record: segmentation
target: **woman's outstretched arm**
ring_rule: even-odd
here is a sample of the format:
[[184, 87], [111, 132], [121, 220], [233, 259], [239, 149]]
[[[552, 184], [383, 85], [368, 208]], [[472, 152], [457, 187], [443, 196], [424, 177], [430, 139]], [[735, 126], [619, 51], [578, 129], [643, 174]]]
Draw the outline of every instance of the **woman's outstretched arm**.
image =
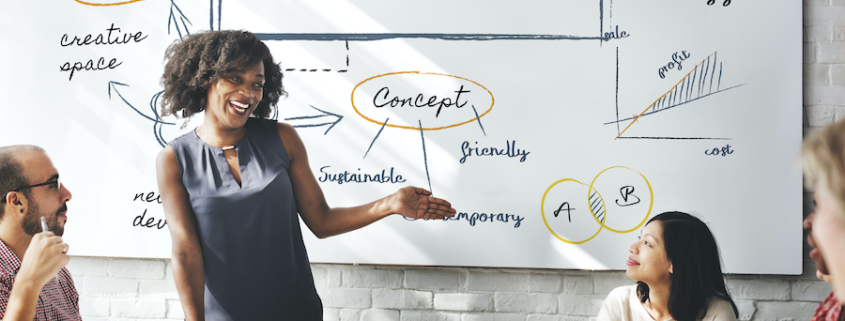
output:
[[410, 186], [399, 189], [397, 192], [375, 201], [355, 207], [335, 208], [329, 207], [322, 191], [311, 169], [305, 147], [303, 143], [293, 127], [287, 124], [278, 123], [277, 128], [290, 160], [290, 175], [298, 210], [303, 220], [317, 237], [322, 238], [340, 234], [360, 228], [392, 214], [399, 214], [409, 218], [422, 219], [435, 219], [447, 217], [452, 217], [455, 212], [450, 203], [442, 199], [431, 196], [431, 192], [424, 189]]

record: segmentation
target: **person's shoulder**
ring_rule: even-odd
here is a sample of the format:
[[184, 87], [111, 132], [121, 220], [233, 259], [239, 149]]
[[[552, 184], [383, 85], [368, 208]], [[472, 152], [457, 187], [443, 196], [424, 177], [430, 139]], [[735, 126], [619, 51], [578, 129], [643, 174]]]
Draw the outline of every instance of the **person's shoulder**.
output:
[[629, 285], [627, 286], [621, 286], [616, 288], [609, 293], [602, 305], [597, 320], [602, 321], [610, 321], [629, 320], [633, 309], [634, 303], [632, 303], [632, 298], [636, 298], [636, 285]]
[[10, 290], [14, 282], [16, 276], [21, 266], [21, 262], [17, 258], [8, 246], [0, 239], [0, 293], [8, 294], [6, 291]]
[[296, 142], [301, 142], [301, 139], [298, 134], [295, 128], [291, 125], [287, 123], [273, 121], [274, 123], [272, 125], [273, 127], [279, 135], [285, 145]]
[[247, 121], [247, 127], [257, 132], [264, 134], [274, 133], [278, 133], [283, 140], [288, 136], [293, 134], [294, 136], [296, 133], [294, 127], [286, 123], [280, 122], [278, 120], [261, 118], [250, 117]]
[[730, 310], [733, 314], [733, 306], [730, 301], [718, 296], [713, 296], [709, 298], [708, 303], [708, 308], [716, 308], [720, 310]]
[[273, 123], [268, 123], [281, 133], [292, 132], [296, 133], [295, 132], [295, 128], [291, 125], [287, 123], [275, 121], [276, 120], [267, 120], [272, 122]]
[[200, 140], [193, 129], [169, 141], [165, 147], [159, 152], [159, 157], [168, 154], [172, 154], [175, 152], [178, 154], [184, 154], [194, 142]]
[[612, 305], [618, 305], [623, 306], [628, 304], [633, 298], [637, 298], [636, 289], [637, 285], [627, 285], [625, 286], [621, 286], [616, 288], [609, 293], [604, 302], [605, 305], [611, 304]]
[[607, 298], [611, 298], [609, 297], [628, 299], [632, 297], [636, 297], [637, 285], [636, 284], [632, 285], [627, 285], [618, 287], [611, 291]]
[[246, 124], [247, 128], [268, 129], [276, 129], [278, 125], [282, 123], [275, 119], [261, 118], [253, 117], [249, 117]]
[[187, 141], [196, 136], [195, 132], [195, 128], [173, 139], [168, 142], [168, 146], [170, 146], [176, 144], [181, 144]]
[[69, 287], [73, 293], [77, 291], [74, 284], [72, 276], [70, 272], [67, 268], [68, 267], [63, 267], [58, 273], [58, 275], [62, 277], [62, 282], [64, 282], [72, 286]]
[[0, 275], [10, 275], [14, 276], [18, 271], [22, 263], [8, 246], [4, 240], [0, 240]]
[[157, 154], [156, 161], [157, 167], [162, 168], [169, 165], [177, 163], [176, 155], [174, 149], [171, 145], [167, 145]]
[[708, 301], [707, 312], [703, 320], [708, 321], [736, 321], [736, 316], [731, 302], [723, 298], [716, 296], [712, 296]]

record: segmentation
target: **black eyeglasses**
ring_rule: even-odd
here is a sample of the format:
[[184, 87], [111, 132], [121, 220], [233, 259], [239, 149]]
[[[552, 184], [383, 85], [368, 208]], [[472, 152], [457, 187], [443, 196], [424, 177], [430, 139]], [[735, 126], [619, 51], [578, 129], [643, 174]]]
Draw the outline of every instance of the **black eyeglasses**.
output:
[[47, 185], [56, 189], [59, 189], [61, 186], [60, 178], [57, 176], [56, 177], [53, 181], [53, 179], [46, 181], [48, 182], [21, 187], [13, 190], [11, 191], [18, 192], [19, 192], [24, 189]]

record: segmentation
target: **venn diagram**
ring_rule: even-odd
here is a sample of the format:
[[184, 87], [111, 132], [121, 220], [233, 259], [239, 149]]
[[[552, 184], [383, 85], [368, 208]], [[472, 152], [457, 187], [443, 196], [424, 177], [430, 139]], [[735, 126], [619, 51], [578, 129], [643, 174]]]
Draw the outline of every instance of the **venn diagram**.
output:
[[598, 173], [589, 184], [570, 178], [559, 179], [546, 189], [541, 202], [541, 211], [545, 225], [554, 236], [565, 243], [580, 244], [593, 240], [603, 229], [616, 233], [629, 233], [638, 229], [644, 225], [650, 215], [653, 204], [653, 193], [652, 186], [643, 174], [624, 166], [614, 166], [605, 169]]

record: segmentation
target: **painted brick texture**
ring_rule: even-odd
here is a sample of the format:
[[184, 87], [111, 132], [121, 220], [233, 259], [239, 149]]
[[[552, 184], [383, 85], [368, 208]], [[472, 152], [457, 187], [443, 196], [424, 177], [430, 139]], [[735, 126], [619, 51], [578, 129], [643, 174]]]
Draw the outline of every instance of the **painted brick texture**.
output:
[[[363, 266], [312, 264], [316, 275], [333, 276], [338, 282], [316, 281], [325, 309], [325, 320], [342, 321], [377, 320], [504, 320], [590, 320], [595, 318], [608, 292], [617, 286], [634, 283], [621, 272], [511, 269]], [[68, 266], [81, 294], [81, 311], [86, 320], [180, 320], [184, 318], [170, 269], [169, 260], [132, 260], [137, 264], [127, 264], [126, 259], [74, 257]], [[727, 275], [728, 287], [738, 306], [741, 320], [808, 320], [819, 302], [831, 291], [831, 287], [815, 278], [813, 260], [806, 259], [804, 276]]]

